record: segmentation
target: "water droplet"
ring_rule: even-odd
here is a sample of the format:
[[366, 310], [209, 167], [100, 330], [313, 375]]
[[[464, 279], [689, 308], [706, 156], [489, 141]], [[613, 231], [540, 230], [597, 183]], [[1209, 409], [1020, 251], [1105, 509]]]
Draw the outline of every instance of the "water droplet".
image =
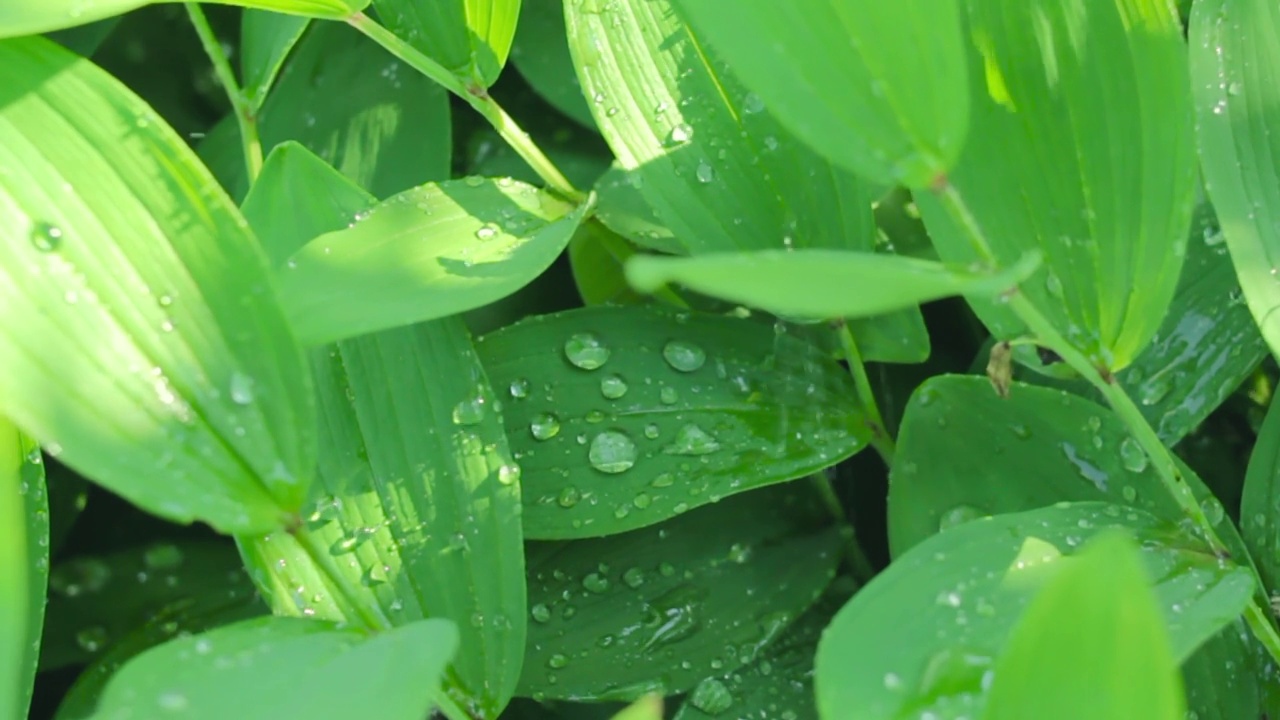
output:
[[615, 374], [607, 376], [601, 380], [600, 386], [601, 394], [607, 399], [617, 399], [623, 397], [629, 388], [621, 376]]
[[660, 432], [660, 428], [655, 424], [651, 423], [646, 425], [643, 431], [645, 437], [649, 439], [658, 439]]
[[637, 567], [633, 567], [624, 572], [623, 576], [623, 582], [629, 587], [634, 589], [639, 587], [645, 583], [644, 571]]
[[610, 351], [595, 335], [588, 333], [579, 333], [571, 336], [564, 344], [564, 353], [569, 362], [580, 369], [589, 370], [594, 370], [604, 365], [610, 357]]
[[704, 160], [700, 160], [695, 170], [695, 176], [699, 183], [706, 184], [712, 183], [715, 179], [715, 171], [713, 167]]
[[53, 224], [46, 222], [36, 222], [30, 230], [30, 239], [35, 249], [41, 252], [52, 252], [57, 250], [61, 244], [63, 237], [63, 231]]
[[1238, 96], [1242, 94], [1243, 90], [1243, 86], [1239, 81], [1228, 83], [1227, 90], [1228, 94], [1232, 96]]
[[890, 672], [885, 674], [883, 678], [883, 684], [886, 690], [900, 690], [903, 684], [900, 676], [895, 673]]
[[485, 181], [484, 177], [471, 175], [464, 178], [465, 185], [469, 187], [479, 187], [484, 185]]
[[721, 447], [716, 438], [695, 424], [686, 424], [678, 430], [675, 437], [670, 444], [663, 448], [663, 453], [675, 455], [688, 455], [692, 456], [709, 454], [718, 451]]
[[482, 241], [490, 240], [498, 234], [498, 228], [491, 223], [487, 223], [479, 227], [475, 232], [475, 237]]
[[656, 488], [662, 488], [671, 486], [674, 482], [674, 476], [670, 473], [661, 473], [652, 480], [651, 485]]
[[696, 345], [682, 341], [675, 340], [667, 342], [662, 351], [664, 358], [673, 369], [682, 372], [693, 372], [705, 365], [706, 355], [702, 348]]
[[143, 558], [146, 567], [154, 571], [175, 569], [181, 566], [184, 559], [182, 551], [175, 545], [171, 543], [160, 543], [145, 549]]
[[1215, 526], [1222, 522], [1225, 516], [1225, 511], [1221, 502], [1215, 497], [1211, 495], [1201, 501], [1201, 508], [1210, 524]]
[[1167, 396], [1171, 389], [1171, 383], [1165, 376], [1157, 375], [1147, 380], [1139, 389], [1139, 399], [1142, 404], [1149, 406], [1157, 404]]
[[718, 715], [727, 711], [734, 705], [734, 699], [731, 693], [721, 680], [711, 677], [701, 681], [690, 694], [688, 701], [694, 707], [709, 715]]
[[681, 123], [674, 126], [671, 130], [668, 137], [669, 144], [682, 144], [691, 140], [694, 133], [693, 127], [686, 123]]
[[546, 604], [538, 603], [531, 607], [530, 612], [532, 619], [540, 623], [547, 623], [551, 618], [551, 610]]
[[560, 653], [555, 653], [548, 658], [547, 663], [548, 667], [555, 669], [561, 669], [567, 666], [568, 662], [568, 658], [564, 655]]
[[537, 440], [547, 440], [553, 438], [560, 432], [561, 426], [559, 420], [555, 415], [548, 413], [542, 413], [537, 415], [531, 420], [530, 429], [532, 436]]
[[614, 474], [624, 472], [634, 466], [637, 455], [635, 444], [627, 435], [617, 431], [605, 431], [595, 436], [591, 443], [588, 453], [588, 457], [592, 466], [602, 472]]
[[663, 386], [660, 391], [660, 400], [663, 404], [670, 405], [674, 404], [678, 401], [679, 395], [676, 389], [670, 386]]
[[474, 397], [459, 402], [454, 408], [452, 412], [452, 419], [455, 424], [462, 425], [474, 425], [483, 421], [485, 414], [484, 401], [484, 397]]
[[515, 464], [503, 464], [498, 471], [498, 479], [500, 484], [509, 486], [514, 484], [519, 481], [522, 473], [520, 466]]
[[1051, 272], [1046, 277], [1045, 285], [1047, 292], [1053, 297], [1061, 300], [1064, 296], [1064, 291], [1061, 279], [1055, 274]]
[[76, 633], [75, 638], [77, 645], [86, 652], [93, 653], [100, 651], [108, 642], [108, 634], [106, 628], [96, 625], [82, 629]]
[[529, 395], [530, 387], [530, 381], [525, 378], [520, 378], [512, 381], [509, 386], [509, 394], [514, 399], [524, 399]]
[[606, 592], [610, 588], [610, 583], [608, 579], [599, 573], [594, 572], [585, 576], [582, 581], [582, 585], [587, 591], [598, 594]]
[[1031, 431], [1024, 424], [1014, 424], [1009, 426], [1010, 431], [1018, 438], [1023, 440], [1031, 438]]
[[1128, 470], [1135, 473], [1140, 473], [1144, 471], [1148, 464], [1148, 458], [1145, 452], [1133, 438], [1127, 438], [1120, 444], [1120, 454], [1124, 467]]
[[764, 110], [764, 102], [756, 93], [748, 92], [743, 99], [742, 107], [744, 114], [755, 114]]
[[976, 507], [968, 505], [958, 505], [948, 510], [942, 514], [939, 520], [939, 531], [943, 531], [961, 524], [984, 517], [989, 514]]
[[1132, 486], [1126, 485], [1121, 488], [1121, 494], [1124, 500], [1129, 503], [1135, 502], [1137, 498], [1137, 490]]
[[574, 486], [570, 485], [562, 488], [559, 493], [557, 499], [557, 503], [564, 508], [570, 508], [574, 506], [580, 501], [581, 497], [579, 490]]
[[637, 509], [646, 509], [651, 505], [652, 501], [651, 497], [647, 493], [641, 492], [634, 497], [632, 503]]
[[231, 375], [229, 387], [229, 394], [233, 403], [240, 405], [248, 405], [254, 401], [254, 380], [249, 376], [239, 372], [235, 372]]

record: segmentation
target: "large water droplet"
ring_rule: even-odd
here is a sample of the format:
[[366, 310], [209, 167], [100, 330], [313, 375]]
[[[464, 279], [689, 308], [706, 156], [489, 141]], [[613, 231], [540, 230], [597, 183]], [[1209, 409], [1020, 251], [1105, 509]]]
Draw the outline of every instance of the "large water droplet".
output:
[[671, 130], [668, 136], [668, 144], [675, 145], [686, 143], [692, 139], [694, 132], [693, 127], [686, 123], [681, 123], [674, 126]]
[[616, 431], [605, 431], [595, 436], [591, 443], [588, 453], [588, 457], [592, 466], [602, 472], [614, 474], [624, 472], [634, 466], [637, 455], [635, 444], [627, 435]]
[[704, 365], [706, 360], [705, 351], [700, 347], [691, 343], [677, 340], [667, 342], [662, 352], [665, 359], [671, 367], [680, 372], [689, 372], [696, 371]]
[[484, 397], [474, 397], [459, 402], [454, 408], [452, 412], [452, 419], [455, 424], [462, 425], [473, 425], [478, 424], [483, 421], [485, 414]]
[[623, 397], [629, 388], [621, 376], [615, 374], [607, 376], [601, 380], [600, 386], [601, 394], [607, 399], [617, 399]]
[[36, 222], [30, 230], [30, 239], [34, 247], [41, 252], [52, 252], [57, 250], [61, 244], [63, 237], [63, 231], [53, 224], [46, 222]]
[[508, 486], [512, 485], [519, 481], [522, 471], [519, 465], [509, 463], [501, 465], [498, 471], [498, 479], [500, 484]]
[[229, 395], [233, 403], [240, 405], [248, 405], [254, 401], [254, 386], [255, 384], [254, 379], [243, 373], [235, 372], [231, 376], [229, 386]]
[[557, 503], [562, 507], [567, 509], [575, 506], [580, 501], [581, 497], [579, 490], [574, 486], [570, 485], [562, 488], [559, 493], [557, 499]]
[[599, 573], [594, 572], [587, 575], [583, 578], [582, 585], [587, 591], [598, 594], [606, 592], [610, 588], [610, 583], [608, 579]]
[[553, 438], [560, 432], [561, 426], [559, 420], [555, 415], [548, 413], [540, 413], [531, 420], [530, 429], [532, 436], [537, 440], [547, 440]]
[[1225, 516], [1225, 510], [1221, 502], [1215, 497], [1211, 495], [1201, 501], [1201, 508], [1210, 524], [1215, 526], [1222, 522]]
[[717, 451], [721, 447], [716, 438], [695, 424], [686, 424], [679, 429], [671, 443], [662, 449], [664, 453], [675, 455], [688, 455], [693, 456], [709, 454]]
[[588, 333], [579, 333], [571, 336], [564, 344], [565, 355], [570, 363], [579, 368], [586, 370], [594, 370], [604, 365], [610, 357], [610, 351], [595, 335]]
[[734, 705], [734, 699], [731, 693], [721, 680], [711, 677], [703, 680], [696, 686], [689, 696], [689, 703], [694, 707], [709, 715], [718, 715], [727, 711]]
[[643, 585], [645, 581], [644, 572], [638, 567], [633, 567], [624, 572], [623, 576], [623, 582], [629, 587], [635, 589]]
[[1148, 458], [1145, 452], [1133, 438], [1127, 438], [1120, 444], [1120, 454], [1122, 462], [1125, 468], [1131, 472], [1140, 473], [1145, 470], [1148, 464]]

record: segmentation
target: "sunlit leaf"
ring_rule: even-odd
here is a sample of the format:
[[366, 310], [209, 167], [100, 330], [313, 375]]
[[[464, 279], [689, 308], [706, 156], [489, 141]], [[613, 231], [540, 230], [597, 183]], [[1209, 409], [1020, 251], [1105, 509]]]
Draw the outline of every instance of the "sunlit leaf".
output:
[[[76, 26], [122, 14], [153, 3], [159, 0], [94, 0], [90, 2], [83, 0], [5, 0], [0, 6], [0, 38], [37, 34]], [[369, 0], [212, 0], [217, 3], [318, 18], [343, 19], [362, 9], [369, 4]]]
[[22, 436], [11, 422], [0, 417], [0, 710], [15, 718], [26, 717], [32, 696], [45, 613], [45, 602], [49, 563], [49, 518], [44, 473], [39, 450], [32, 441]]

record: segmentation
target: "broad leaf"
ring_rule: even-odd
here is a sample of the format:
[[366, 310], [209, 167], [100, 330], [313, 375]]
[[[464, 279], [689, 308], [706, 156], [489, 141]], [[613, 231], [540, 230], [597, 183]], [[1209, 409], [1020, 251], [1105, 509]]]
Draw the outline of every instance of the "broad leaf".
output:
[[48, 503], [40, 451], [32, 441], [22, 436], [11, 422], [0, 417], [0, 639], [0, 711], [14, 718], [26, 717], [31, 700], [45, 613], [45, 602], [49, 563], [49, 526]]
[[[1028, 298], [1095, 363], [1114, 371], [1129, 365], [1152, 338], [1164, 317], [1178, 281], [1197, 181], [1185, 42], [1177, 14], [1167, 0], [1113, 0], [1068, 4], [1053, 0], [968, 0], [970, 29], [975, 44], [969, 63], [987, 72], [972, 74], [970, 84], [974, 111], [968, 143], [949, 180], [985, 232], [998, 263], [1008, 264], [1034, 248], [1044, 253], [1045, 269], [1021, 288]], [[942, 260], [963, 263], [987, 260], [945, 203], [929, 192], [916, 197]], [[979, 300], [973, 307], [999, 339], [1013, 339], [1025, 330], [1012, 311], [998, 303]]]
[[1207, 191], [1216, 209], [1250, 310], [1273, 353], [1280, 353], [1280, 290], [1273, 272], [1280, 260], [1280, 239], [1275, 230], [1280, 218], [1280, 189], [1273, 181], [1280, 159], [1280, 142], [1271, 135], [1280, 105], [1280, 87], [1274, 81], [1280, 71], [1280, 46], [1276, 43], [1273, 29], [1280, 20], [1280, 8], [1264, 0], [1206, 0], [1193, 4], [1189, 32], [1199, 147]]
[[597, 700], [630, 700], [652, 691], [670, 695], [688, 690], [706, 677], [718, 677], [751, 664], [779, 635], [816, 600], [833, 577], [840, 558], [841, 535], [835, 527], [823, 528], [825, 512], [800, 485], [749, 492], [659, 525], [598, 540], [530, 544], [528, 550], [531, 625], [520, 694], [541, 698]]
[[1267, 413], [1249, 460], [1240, 506], [1241, 532], [1245, 543], [1258, 565], [1258, 570], [1269, 593], [1280, 591], [1280, 404], [1273, 401]]
[[816, 0], [745, 4], [729, 10], [717, 0], [674, 0], [673, 4], [690, 22], [693, 28], [794, 134], [830, 159], [879, 183], [926, 187], [950, 169], [962, 149], [969, 123], [969, 99], [965, 91], [969, 74], [958, 0], [899, 0], [895, 2]]
[[1187, 659], [1197, 647], [1239, 616], [1254, 590], [1251, 571], [1216, 558], [1210, 549], [1172, 524], [1145, 512], [1108, 503], [1069, 503], [966, 523], [929, 538], [895, 560], [844, 606], [822, 637], [816, 661], [816, 695], [821, 716], [835, 719], [852, 706], [868, 717], [920, 716], [929, 711], [947, 717], [981, 717], [996, 658], [1031, 596], [1049, 580], [1080, 561], [1069, 556], [1088, 538], [1116, 527], [1131, 532], [1143, 547], [1141, 554], [1148, 582], [1152, 581], [1170, 637], [1175, 663]]
[[[90, 3], [83, 0], [6, 0], [0, 6], [0, 38], [37, 34], [76, 26], [125, 13], [156, 2], [174, 0], [94, 0]], [[219, 4], [225, 4], [304, 16], [339, 20], [345, 18], [369, 5], [369, 0], [215, 0]]]
[[912, 307], [928, 301], [959, 294], [994, 296], [1011, 290], [1038, 269], [1039, 253], [1027, 255], [1000, 272], [974, 271], [925, 260], [866, 252], [811, 249], [794, 251], [770, 250], [736, 253], [711, 253], [689, 258], [668, 258], [649, 255], [636, 257], [627, 263], [627, 279], [639, 290], [651, 292], [666, 283], [677, 282], [698, 292], [761, 309], [778, 315], [814, 319], [875, 316]]
[[578, 293], [586, 305], [632, 305], [646, 302], [646, 296], [636, 292], [627, 283], [623, 268], [626, 261], [637, 253], [637, 248], [624, 238], [593, 218], [582, 225], [571, 241], [567, 252]]
[[457, 629], [445, 620], [424, 620], [370, 636], [318, 620], [266, 617], [242, 622], [199, 635], [177, 639], [143, 653], [123, 667], [105, 689], [95, 719], [174, 715], [201, 720], [272, 720], [283, 717], [358, 717], [376, 707], [380, 718], [388, 720], [420, 720], [431, 712], [446, 665], [459, 645]]
[[[299, 142], [380, 199], [430, 181], [448, 178], [451, 153], [451, 122], [446, 91], [343, 23], [315, 23], [294, 49], [259, 112], [259, 128], [264, 151], [268, 152], [277, 144], [291, 139]], [[208, 134], [198, 150], [225, 188], [236, 198], [243, 198], [249, 187], [236, 122], [229, 115]]]
[[607, 535], [646, 526], [736, 493], [801, 477], [846, 458], [865, 446], [869, 435], [848, 376], [836, 363], [809, 344], [753, 321], [643, 307], [596, 307], [534, 317], [485, 336], [477, 346], [486, 370], [503, 396], [507, 434], [523, 471], [526, 537], [558, 539]]
[[595, 123], [576, 75], [566, 36], [564, 4], [561, 0], [522, 0], [518, 27], [510, 52], [511, 62], [533, 89], [558, 110], [587, 128], [595, 128]]
[[392, 197], [361, 216], [353, 227], [316, 238], [290, 257], [278, 276], [281, 295], [293, 327], [304, 344], [317, 345], [362, 334], [456, 314], [501, 299], [537, 278], [561, 254], [591, 206], [590, 202], [575, 207], [529, 185], [506, 179], [469, 178], [430, 184]]
[[247, 9], [242, 14], [240, 43], [242, 88], [249, 100], [250, 105], [255, 111], [261, 107], [288, 55], [301, 38], [310, 23], [309, 18], [267, 11]]
[[661, 694], [654, 693], [642, 697], [612, 717], [612, 720], [660, 720], [664, 717], [663, 710], [663, 699]]
[[1149, 586], [1139, 550], [1129, 538], [1120, 533], [1098, 536], [1084, 547], [1076, 559], [1054, 575], [1030, 603], [1012, 631], [1007, 645], [996, 663], [984, 720], [1024, 720], [1028, 718], [1071, 720], [1086, 717], [1101, 720], [1181, 720], [1186, 717], [1186, 703], [1158, 600]]
[[181, 140], [145, 104], [106, 73], [44, 39], [28, 38], [0, 42], [0, 168], [0, 214], [8, 219], [0, 233], [8, 258], [0, 274], [0, 408], [63, 462], [154, 514], [182, 523], [201, 518], [223, 532], [266, 532], [299, 510], [314, 468], [314, 403], [309, 374], [273, 291], [264, 259], [239, 213]]
[[436, 0], [429, 2], [414, 0], [373, 0], [379, 17], [393, 31], [464, 81], [486, 89], [496, 81], [506, 61], [520, 13], [521, 0]]

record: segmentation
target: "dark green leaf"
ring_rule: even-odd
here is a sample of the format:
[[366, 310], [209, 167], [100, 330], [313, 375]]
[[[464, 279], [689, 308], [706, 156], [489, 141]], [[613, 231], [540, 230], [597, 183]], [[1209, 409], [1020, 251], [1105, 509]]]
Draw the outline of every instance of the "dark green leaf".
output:
[[1240, 508], [1241, 528], [1244, 541], [1258, 565], [1259, 572], [1269, 593], [1280, 591], [1280, 403], [1272, 402], [1249, 460]]
[[264, 259], [239, 213], [181, 140], [143, 102], [98, 68], [44, 39], [26, 38], [0, 42], [0, 189], [7, 220], [0, 232], [8, 256], [0, 278], [0, 406], [15, 422], [65, 463], [156, 515], [184, 523], [198, 518], [225, 532], [266, 532], [300, 507], [314, 470], [314, 403], [309, 373], [275, 296]]
[[799, 485], [745, 493], [656, 526], [599, 540], [530, 544], [528, 550], [531, 625], [520, 694], [536, 697], [600, 700], [631, 700], [651, 691], [673, 694], [689, 689], [706, 677], [718, 677], [748, 665], [817, 599], [836, 572], [842, 539], [836, 527], [824, 528], [824, 512]]
[[519, 25], [511, 49], [511, 61], [530, 86], [559, 111], [586, 127], [595, 129], [595, 123], [576, 75], [566, 36], [564, 6], [562, 0], [523, 0], [520, 11]]
[[484, 365], [506, 404], [504, 418], [515, 455], [524, 471], [525, 535], [533, 539], [562, 539], [607, 535], [649, 525], [732, 494], [801, 477], [846, 458], [865, 446], [869, 436], [850, 381], [839, 365], [808, 344], [756, 322], [712, 315], [682, 313], [650, 307], [597, 307], [531, 318], [483, 337], [478, 346]]
[[588, 305], [637, 304], [645, 301], [645, 296], [638, 294], [627, 284], [623, 269], [624, 262], [638, 251], [635, 246], [599, 222], [588, 221], [581, 226], [569, 244], [569, 258], [576, 285], [584, 303]]
[[378, 15], [391, 30], [465, 81], [485, 89], [493, 84], [505, 64], [520, 13], [521, 0], [434, 0], [430, 2], [415, 0], [373, 0]]
[[26, 717], [32, 696], [32, 684], [35, 678], [45, 612], [45, 601], [49, 563], [49, 521], [47, 492], [39, 448], [6, 419], [0, 417], [0, 639], [0, 711], [14, 718]]
[[242, 13], [240, 43], [242, 86], [251, 106], [255, 111], [261, 107], [288, 55], [301, 38], [310, 23], [309, 18], [261, 10], [248, 9]]
[[86, 57], [92, 57], [96, 51], [115, 29], [120, 21], [120, 17], [112, 17], [82, 25], [78, 25], [46, 34], [48, 38], [57, 42], [73, 52]]

